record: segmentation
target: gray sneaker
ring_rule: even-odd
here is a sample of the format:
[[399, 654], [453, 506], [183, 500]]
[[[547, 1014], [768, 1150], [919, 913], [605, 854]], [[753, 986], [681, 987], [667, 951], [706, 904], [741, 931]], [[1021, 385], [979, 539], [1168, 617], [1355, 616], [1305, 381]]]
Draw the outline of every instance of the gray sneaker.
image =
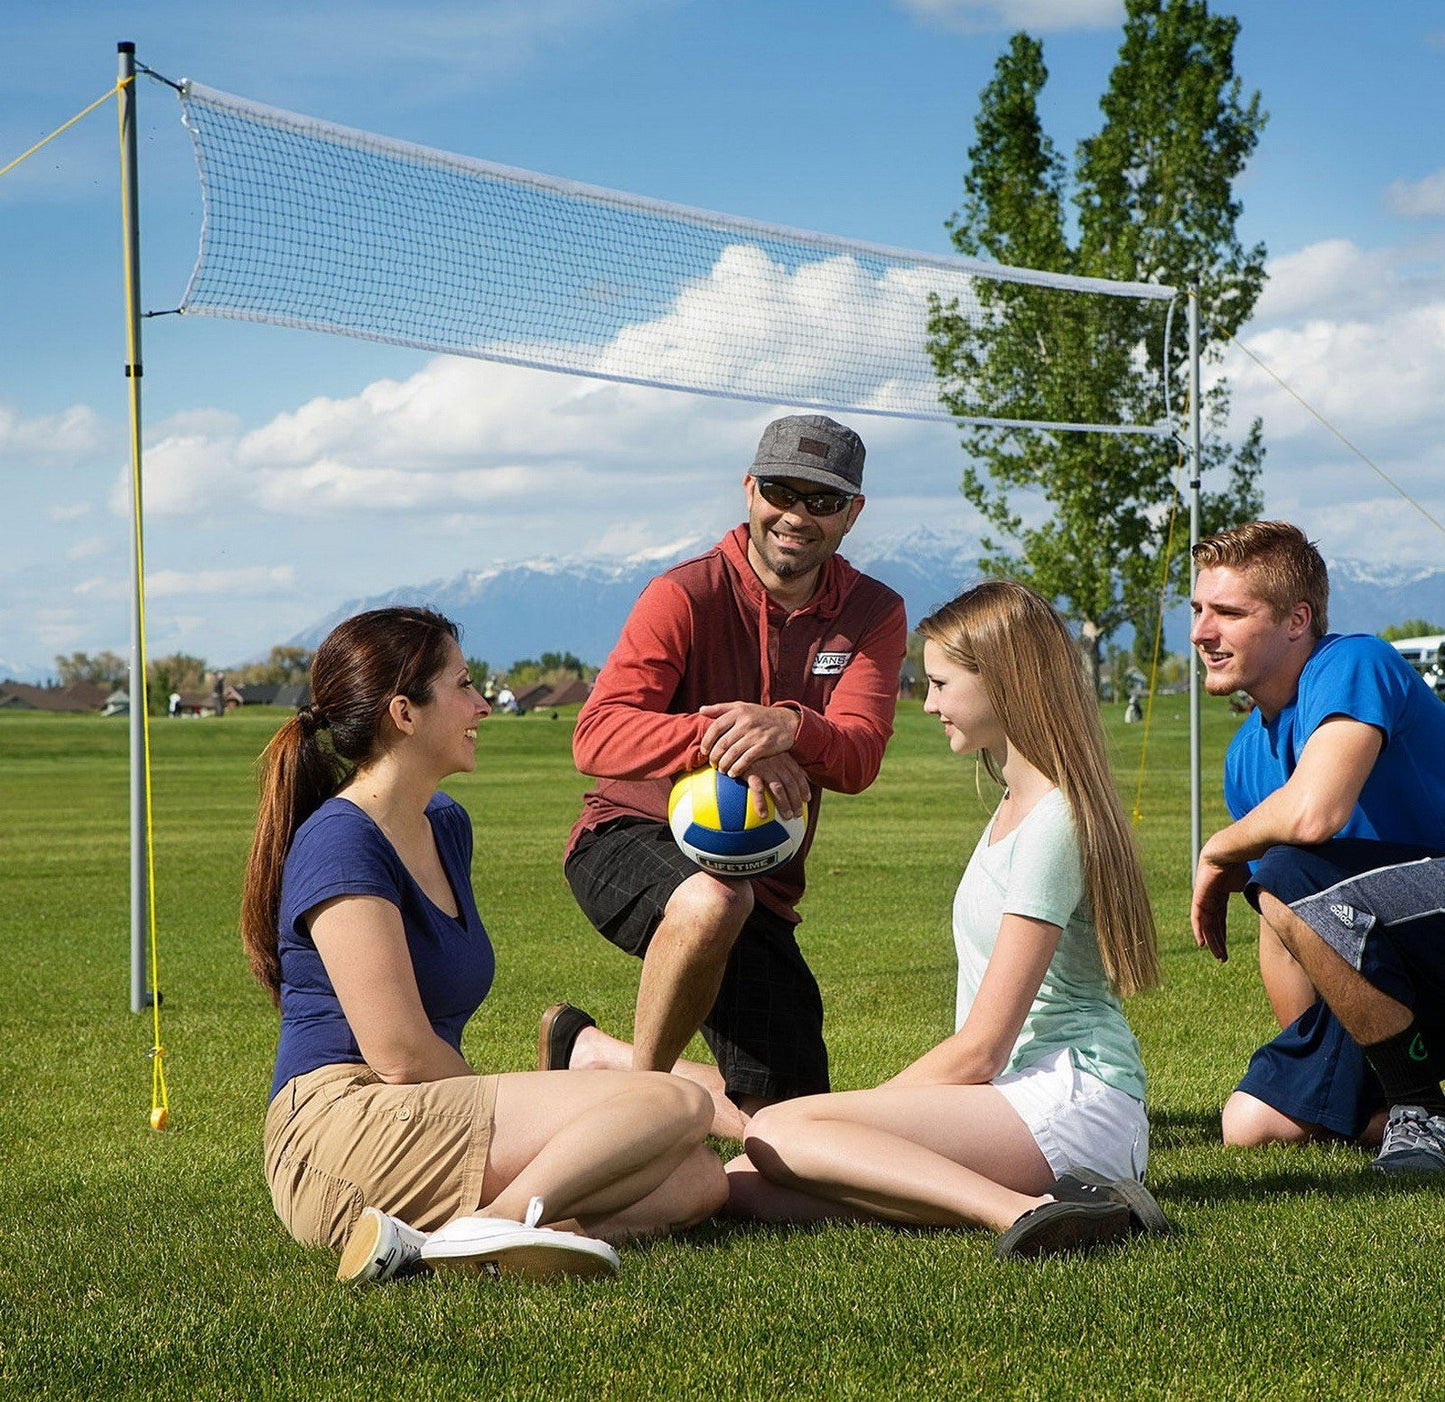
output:
[[1026, 1258], [1092, 1251], [1122, 1243], [1131, 1235], [1131, 1216], [1124, 1204], [1110, 1201], [1070, 1202], [1054, 1199], [1026, 1212], [1001, 1235], [994, 1246], [997, 1259]]
[[1097, 1201], [1101, 1199], [1118, 1203], [1129, 1208], [1132, 1228], [1136, 1233], [1167, 1234], [1174, 1229], [1154, 1197], [1141, 1181], [1134, 1179], [1111, 1180], [1092, 1170], [1080, 1167], [1060, 1175], [1049, 1192], [1061, 1201], [1084, 1202]]
[[1371, 1165], [1377, 1171], [1387, 1174], [1430, 1174], [1445, 1173], [1445, 1117], [1429, 1114], [1422, 1106], [1398, 1105], [1391, 1108], [1384, 1132], [1381, 1150]]

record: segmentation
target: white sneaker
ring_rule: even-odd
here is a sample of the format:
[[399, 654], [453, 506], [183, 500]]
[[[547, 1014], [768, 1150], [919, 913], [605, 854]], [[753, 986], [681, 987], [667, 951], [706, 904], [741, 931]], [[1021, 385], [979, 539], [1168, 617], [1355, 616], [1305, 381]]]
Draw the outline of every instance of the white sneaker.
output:
[[420, 1251], [421, 1261], [435, 1269], [462, 1271], [493, 1277], [511, 1275], [529, 1279], [543, 1279], [564, 1276], [590, 1277], [616, 1274], [622, 1265], [616, 1251], [604, 1241], [536, 1225], [545, 1211], [541, 1197], [531, 1199], [524, 1223], [498, 1218], [475, 1216], [454, 1219], [427, 1237]]
[[427, 1238], [427, 1234], [375, 1208], [368, 1207], [363, 1210], [344, 1247], [337, 1273], [338, 1280], [362, 1283], [379, 1282], [422, 1268], [421, 1249]]

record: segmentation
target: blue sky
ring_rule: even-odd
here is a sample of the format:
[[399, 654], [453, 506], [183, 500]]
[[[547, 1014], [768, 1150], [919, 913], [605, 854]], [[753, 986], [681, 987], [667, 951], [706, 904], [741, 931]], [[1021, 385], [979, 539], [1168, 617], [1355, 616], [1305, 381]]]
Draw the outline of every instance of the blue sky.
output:
[[[10, 22], [12, 64], [0, 94], [0, 166], [104, 92], [115, 77], [115, 42], [129, 38], [152, 69], [389, 136], [658, 198], [900, 247], [945, 253], [979, 92], [1014, 28], [1041, 34], [1051, 74], [1045, 120], [1062, 150], [1096, 127], [1097, 101], [1118, 44], [1120, 7], [1111, 0], [771, 0], [562, 0], [214, 5], [76, 1], [22, 6]], [[151, 652], [186, 651], [227, 666], [257, 656], [349, 598], [520, 558], [660, 549], [687, 535], [716, 536], [739, 516], [739, 481], [769, 407], [615, 386], [302, 332], [194, 317], [153, 319], [144, 329]], [[1260, 149], [1241, 185], [1243, 238], [1268, 245], [1272, 282], [1244, 339], [1391, 476], [1445, 518], [1437, 464], [1445, 421], [1445, 7], [1408, 0], [1239, 0], [1238, 70], [1271, 114]], [[114, 111], [108, 104], [0, 182], [0, 368], [0, 674], [42, 675], [56, 653], [127, 647], [126, 413]], [[1265, 415], [1267, 510], [1298, 520], [1334, 554], [1420, 562], [1439, 559], [1440, 534], [1242, 359], [1230, 365], [1239, 417]], [[199, 231], [200, 192], [173, 93], [149, 81], [140, 88], [144, 305], [174, 307], [189, 275]], [[957, 490], [961, 459], [951, 428], [866, 419], [871, 495], [858, 532], [898, 534], [923, 521], [969, 533], [976, 524]]]

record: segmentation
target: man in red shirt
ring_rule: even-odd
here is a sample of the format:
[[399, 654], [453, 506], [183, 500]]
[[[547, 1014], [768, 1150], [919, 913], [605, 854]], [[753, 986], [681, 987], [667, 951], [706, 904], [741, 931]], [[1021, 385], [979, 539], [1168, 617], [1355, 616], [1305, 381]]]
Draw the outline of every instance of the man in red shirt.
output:
[[[858, 793], [875, 780], [889, 736], [907, 633], [902, 599], [835, 553], [862, 511], [863, 444], [855, 432], [823, 415], [801, 415], [769, 423], [744, 484], [749, 517], [711, 550], [664, 573], [646, 586], [578, 718], [573, 745], [577, 768], [598, 779], [569, 838], [566, 875], [585, 914], [608, 939], [643, 959], [631, 1046], [605, 1034], [581, 1010], [559, 1003], [543, 1017], [539, 1053], [543, 1067], [625, 1066], [676, 1071], [706, 1085], [715, 1096], [717, 1132], [737, 1136], [748, 1114], [768, 1102], [829, 1089], [821, 994], [793, 934], [823, 789]], [[699, 869], [674, 843], [665, 818], [670, 784], [679, 774], [705, 763], [768, 793], [787, 818], [808, 808], [807, 835], [792, 861], [758, 878], [725, 880]], [[699, 1028], [718, 1062], [718, 1070], [677, 1059]]]

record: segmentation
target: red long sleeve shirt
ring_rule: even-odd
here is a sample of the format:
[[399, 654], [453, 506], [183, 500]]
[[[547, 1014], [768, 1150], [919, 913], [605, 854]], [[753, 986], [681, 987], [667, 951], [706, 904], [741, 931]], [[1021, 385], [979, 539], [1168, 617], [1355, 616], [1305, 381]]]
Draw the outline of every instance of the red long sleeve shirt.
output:
[[824, 563], [817, 590], [806, 606], [789, 614], [769, 596], [747, 558], [748, 529], [744, 523], [703, 555], [682, 563], [650, 582], [641, 595], [578, 718], [572, 748], [578, 769], [601, 780], [588, 794], [568, 842], [569, 853], [581, 832], [623, 815], [665, 821], [669, 788], [676, 775], [707, 762], [699, 743], [710, 722], [696, 713], [703, 704], [743, 701], [795, 709], [801, 720], [791, 753], [810, 779], [809, 827], [798, 855], [784, 867], [754, 880], [755, 894], [765, 905], [792, 921], [805, 884], [804, 861], [813, 841], [823, 789], [858, 793], [875, 780], [892, 727], [899, 673], [906, 650], [907, 625], [900, 596], [835, 555]]

